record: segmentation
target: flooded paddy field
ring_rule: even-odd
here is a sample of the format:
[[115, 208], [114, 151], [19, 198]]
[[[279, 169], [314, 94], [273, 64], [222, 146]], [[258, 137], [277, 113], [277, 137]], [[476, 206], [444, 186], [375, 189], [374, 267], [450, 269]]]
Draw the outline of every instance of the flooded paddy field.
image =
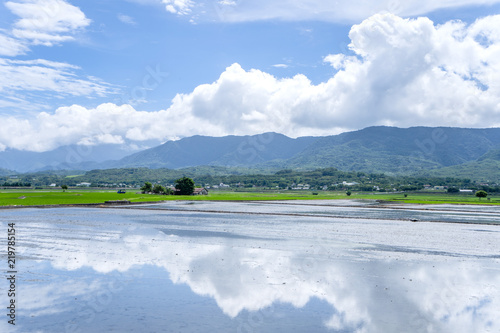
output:
[[[16, 326], [9, 324], [5, 313], [0, 323], [0, 332], [352, 332], [500, 332], [500, 208], [484, 206], [430, 206], [387, 204], [371, 201], [289, 201], [285, 202], [170, 202], [159, 204], [104, 208], [64, 208], [0, 210], [0, 223], [6, 237], [9, 223], [16, 223]], [[0, 304], [6, 313], [9, 299], [6, 295], [8, 280], [1, 282]], [[2, 270], [8, 272], [6, 251], [2, 250]], [[7, 249], [6, 238], [2, 236], [1, 247]]]

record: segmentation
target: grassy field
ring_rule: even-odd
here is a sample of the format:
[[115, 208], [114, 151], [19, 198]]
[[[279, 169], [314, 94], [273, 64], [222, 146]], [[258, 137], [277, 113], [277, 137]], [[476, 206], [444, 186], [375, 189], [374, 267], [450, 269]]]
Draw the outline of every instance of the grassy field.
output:
[[165, 196], [153, 196], [138, 194], [134, 192], [123, 194], [117, 194], [116, 191], [76, 191], [69, 190], [63, 193], [61, 190], [56, 191], [46, 190], [17, 191], [9, 190], [0, 191], [0, 206], [9, 206], [18, 205], [22, 206], [41, 205], [57, 205], [103, 203], [109, 200], [128, 200], [134, 202], [140, 202], [164, 200]]
[[403, 194], [354, 194], [350, 197], [358, 199], [373, 199], [391, 201], [418, 204], [468, 204], [491, 205], [500, 205], [500, 196], [489, 196], [489, 198], [484, 198], [480, 199], [472, 195], [465, 195], [441, 193], [432, 194], [424, 193], [411, 193], [405, 198]]
[[366, 193], [354, 193], [349, 197], [343, 192], [328, 192], [318, 191], [316, 196], [310, 191], [266, 191], [260, 192], [256, 191], [248, 192], [218, 191], [212, 191], [206, 196], [172, 196], [137, 194], [135, 190], [122, 194], [109, 190], [91, 190], [69, 190], [65, 192], [58, 190], [6, 190], [0, 191], [0, 206], [21, 206], [54, 205], [86, 204], [101, 203], [112, 200], [127, 200], [133, 202], [150, 202], [170, 200], [199, 200], [240, 201], [263, 200], [303, 200], [348, 199], [352, 200], [359, 199], [368, 199], [410, 203], [417, 204], [479, 204], [500, 205], [500, 196], [479, 199], [471, 195], [452, 195], [445, 193], [409, 193], [405, 199], [404, 194]]

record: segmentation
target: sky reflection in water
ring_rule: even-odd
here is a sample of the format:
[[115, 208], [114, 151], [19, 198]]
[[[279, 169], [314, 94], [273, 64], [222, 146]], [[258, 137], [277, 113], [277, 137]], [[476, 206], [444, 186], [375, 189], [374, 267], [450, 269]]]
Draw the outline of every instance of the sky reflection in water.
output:
[[[2, 211], [0, 215], [2, 226], [16, 221], [18, 237], [18, 332], [255, 332], [499, 332], [500, 292], [500, 280], [498, 244], [500, 230], [495, 226], [338, 219], [311, 217], [277, 217], [166, 211], [77, 209], [61, 209]], [[0, 324], [0, 331], [12, 331], [5, 318]]]

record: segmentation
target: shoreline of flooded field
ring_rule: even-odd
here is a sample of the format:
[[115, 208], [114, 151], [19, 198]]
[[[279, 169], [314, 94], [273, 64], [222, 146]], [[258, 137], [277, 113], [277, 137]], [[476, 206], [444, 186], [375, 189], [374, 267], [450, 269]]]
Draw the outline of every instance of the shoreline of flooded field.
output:
[[333, 202], [329, 200], [307, 201], [279, 201], [273, 202], [265, 201], [243, 202], [184, 201], [178, 201], [132, 206], [112, 207], [115, 208], [153, 210], [179, 212], [186, 211], [203, 213], [226, 214], [239, 214], [298, 217], [316, 217], [346, 219], [359, 218], [381, 220], [401, 220], [417, 222], [433, 222], [500, 225], [500, 207], [486, 207], [443, 205], [417, 205], [394, 203], [383, 203], [373, 200], [361, 200], [357, 201], [343, 200], [337, 200]]
[[[159, 210], [176, 212], [189, 211], [194, 212], [220, 214], [236, 214], [303, 217], [315, 216], [317, 217], [346, 219], [355, 218], [360, 218], [384, 220], [406, 220], [416, 222], [433, 222], [500, 225], [500, 207], [496, 206], [482, 205], [426, 204], [411, 204], [362, 199], [364, 200], [298, 200], [276, 201], [182, 201], [147, 202], [140, 203], [118, 204], [114, 203], [102, 204], [53, 205], [45, 206], [12, 206], [0, 207], [0, 213], [2, 210], [33, 209], [76, 208], [95, 208]], [[310, 207], [310, 209], [300, 209], [303, 207]]]

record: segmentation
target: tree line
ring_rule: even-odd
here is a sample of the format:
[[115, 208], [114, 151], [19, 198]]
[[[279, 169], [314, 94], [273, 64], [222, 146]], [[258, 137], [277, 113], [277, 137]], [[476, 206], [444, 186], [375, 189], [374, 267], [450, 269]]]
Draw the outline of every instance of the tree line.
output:
[[[46, 186], [53, 183], [60, 185], [65, 184], [72, 187], [81, 182], [90, 182], [92, 187], [117, 187], [121, 184], [134, 187], [140, 187], [154, 179], [160, 184], [172, 184], [189, 174], [195, 183], [202, 186], [207, 185], [229, 184], [233, 187], [249, 188], [253, 187], [278, 189], [287, 189], [299, 184], [308, 184], [312, 190], [319, 190], [326, 186], [328, 190], [375, 191], [415, 191], [423, 189], [424, 185], [437, 186], [446, 186], [450, 188], [465, 188], [475, 190], [484, 190], [490, 193], [500, 192], [500, 186], [496, 184], [483, 185], [477, 184], [468, 179], [464, 179], [449, 177], [403, 176], [347, 171], [343, 171], [333, 168], [328, 168], [306, 171], [300, 171], [288, 169], [275, 172], [265, 171], [251, 173], [247, 170], [218, 167], [202, 167], [194, 169], [184, 169], [180, 170], [162, 169], [134, 168], [98, 170], [87, 171], [81, 175], [68, 177], [68, 172], [62, 173], [41, 173], [20, 175], [16, 182], [21, 183], [29, 183], [33, 186]], [[148, 192], [169, 193], [168, 190], [151, 184], [151, 188], [147, 188]], [[7, 184], [15, 184], [6, 177], [0, 177], [0, 181]]]

